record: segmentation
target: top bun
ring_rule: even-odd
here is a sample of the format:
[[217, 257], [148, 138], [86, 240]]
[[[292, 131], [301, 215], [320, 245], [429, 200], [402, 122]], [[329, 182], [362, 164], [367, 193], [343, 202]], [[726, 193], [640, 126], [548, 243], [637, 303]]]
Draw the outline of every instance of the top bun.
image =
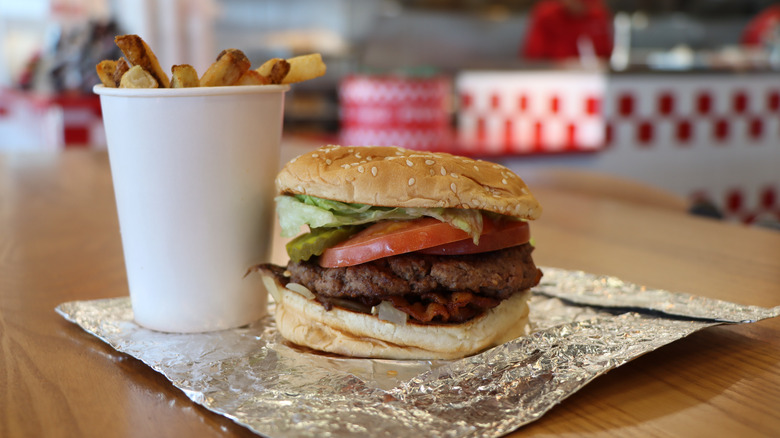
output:
[[479, 209], [525, 219], [537, 219], [542, 210], [540, 205], [521, 178], [502, 165], [449, 154], [409, 150], [397, 147], [361, 146], [345, 146], [329, 145], [299, 156], [286, 164], [275, 180], [277, 189], [282, 194], [304, 194], [337, 201], [390, 207], [463, 208]]

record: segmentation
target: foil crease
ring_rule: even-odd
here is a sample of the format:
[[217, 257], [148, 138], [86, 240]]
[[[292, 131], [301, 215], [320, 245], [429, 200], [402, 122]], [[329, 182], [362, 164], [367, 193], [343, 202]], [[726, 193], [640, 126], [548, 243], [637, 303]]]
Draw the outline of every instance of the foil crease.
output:
[[747, 306], [679, 293], [650, 289], [615, 278], [544, 267], [545, 277], [530, 299], [532, 333], [477, 355], [454, 361], [403, 361], [348, 358], [317, 353], [286, 344], [277, 333], [271, 316], [239, 329], [199, 334], [166, 334], [145, 329], [134, 323], [129, 297], [70, 302], [59, 305], [55, 311], [118, 350], [140, 360], [163, 375], [193, 401], [244, 426], [258, 434], [270, 437], [370, 436], [385, 437], [416, 435], [448, 437], [499, 437], [533, 421], [597, 377], [633, 359], [704, 328], [720, 324], [752, 322], [780, 315], [780, 307], [770, 308]]

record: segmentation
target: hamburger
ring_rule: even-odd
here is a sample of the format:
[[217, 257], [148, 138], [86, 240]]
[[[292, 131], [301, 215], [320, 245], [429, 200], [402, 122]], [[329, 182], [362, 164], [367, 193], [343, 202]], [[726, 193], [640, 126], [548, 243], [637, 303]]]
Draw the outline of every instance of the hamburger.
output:
[[528, 290], [539, 283], [542, 273], [533, 263], [528, 221], [538, 218], [542, 209], [521, 178], [500, 164], [442, 153], [413, 151], [395, 147], [349, 147], [329, 145], [300, 156], [286, 164], [276, 178], [276, 206], [283, 237], [297, 236], [287, 244], [288, 265], [261, 264], [250, 269], [261, 273], [265, 286], [276, 302], [275, 318], [278, 331], [289, 342], [327, 352], [359, 357], [403, 359], [449, 359], [467, 356], [528, 333]]

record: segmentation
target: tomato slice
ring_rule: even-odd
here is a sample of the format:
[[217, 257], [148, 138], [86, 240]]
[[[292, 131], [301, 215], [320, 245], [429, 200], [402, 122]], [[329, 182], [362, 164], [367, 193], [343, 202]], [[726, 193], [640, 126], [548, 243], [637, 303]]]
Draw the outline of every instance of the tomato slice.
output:
[[419, 250], [419, 253], [439, 255], [456, 255], [471, 254], [492, 251], [503, 249], [529, 242], [530, 238], [530, 229], [528, 223], [524, 221], [515, 221], [507, 220], [496, 223], [496, 226], [486, 230], [480, 237], [478, 246], [473, 243], [473, 239], [469, 238], [437, 246]]
[[425, 217], [419, 219], [403, 221], [381, 221], [370, 226], [343, 242], [325, 250], [319, 258], [319, 264], [324, 267], [341, 267], [354, 265], [393, 255], [402, 254], [461, 240], [470, 238], [467, 232], [433, 218]]
[[479, 245], [475, 245], [471, 236], [464, 231], [433, 218], [428, 217], [407, 221], [384, 221], [374, 224], [343, 242], [325, 250], [319, 259], [319, 264], [324, 267], [345, 267], [376, 260], [380, 258], [417, 251], [428, 254], [448, 255], [467, 254], [498, 250], [528, 242], [531, 236], [527, 222], [510, 220], [493, 221], [484, 216], [483, 234], [479, 238]]

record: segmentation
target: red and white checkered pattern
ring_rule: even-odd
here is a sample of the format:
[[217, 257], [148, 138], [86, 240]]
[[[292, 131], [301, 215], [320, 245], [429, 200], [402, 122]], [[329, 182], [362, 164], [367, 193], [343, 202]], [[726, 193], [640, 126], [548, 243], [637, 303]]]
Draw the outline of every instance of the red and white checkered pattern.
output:
[[451, 88], [450, 80], [446, 77], [414, 78], [399, 76], [367, 76], [355, 75], [346, 77], [340, 84], [340, 115], [342, 127], [340, 135], [342, 144], [366, 145], [393, 145], [416, 149], [441, 149], [449, 146], [451, 139], [450, 108]]
[[605, 74], [585, 72], [464, 72], [457, 78], [456, 87], [461, 103], [458, 119], [458, 152], [479, 155], [516, 155], [578, 151], [599, 151], [584, 157], [566, 158], [567, 165], [576, 165], [640, 180], [693, 199], [704, 196], [721, 209], [728, 218], [747, 222], [780, 216], [777, 194], [780, 190], [780, 81], [775, 73], [716, 74]]
[[[780, 82], [776, 75], [750, 74], [740, 75], [618, 75], [610, 83], [604, 109], [607, 122], [606, 150], [602, 153], [634, 156], [656, 171], [655, 184], [668, 187], [692, 200], [705, 198], [720, 208], [728, 219], [749, 223], [759, 220], [780, 220], [780, 206], [776, 195], [780, 186]], [[665, 173], [683, 175], [679, 180], [664, 181]], [[637, 169], [638, 175], [648, 171]]]
[[464, 72], [457, 77], [456, 87], [460, 100], [458, 116], [458, 142], [461, 153], [492, 155], [563, 152], [597, 151], [603, 147], [605, 136], [605, 123], [601, 107], [606, 88], [606, 76], [596, 73], [551, 72], [537, 73], [527, 72], [519, 74], [515, 72]]
[[756, 75], [743, 76], [733, 75], [680, 75], [676, 77], [671, 75], [619, 75], [611, 80], [606, 98], [604, 115], [608, 122], [607, 144], [632, 144], [639, 147], [665, 146], [692, 147], [699, 144], [715, 147], [770, 144], [780, 145], [780, 82], [775, 75]]
[[706, 200], [720, 207], [725, 217], [732, 220], [750, 224], [754, 223], [769, 222], [780, 223], [780, 184], [769, 183], [754, 190], [748, 190], [738, 187], [734, 187], [718, 190], [707, 188], [694, 191], [690, 196], [691, 201]]

